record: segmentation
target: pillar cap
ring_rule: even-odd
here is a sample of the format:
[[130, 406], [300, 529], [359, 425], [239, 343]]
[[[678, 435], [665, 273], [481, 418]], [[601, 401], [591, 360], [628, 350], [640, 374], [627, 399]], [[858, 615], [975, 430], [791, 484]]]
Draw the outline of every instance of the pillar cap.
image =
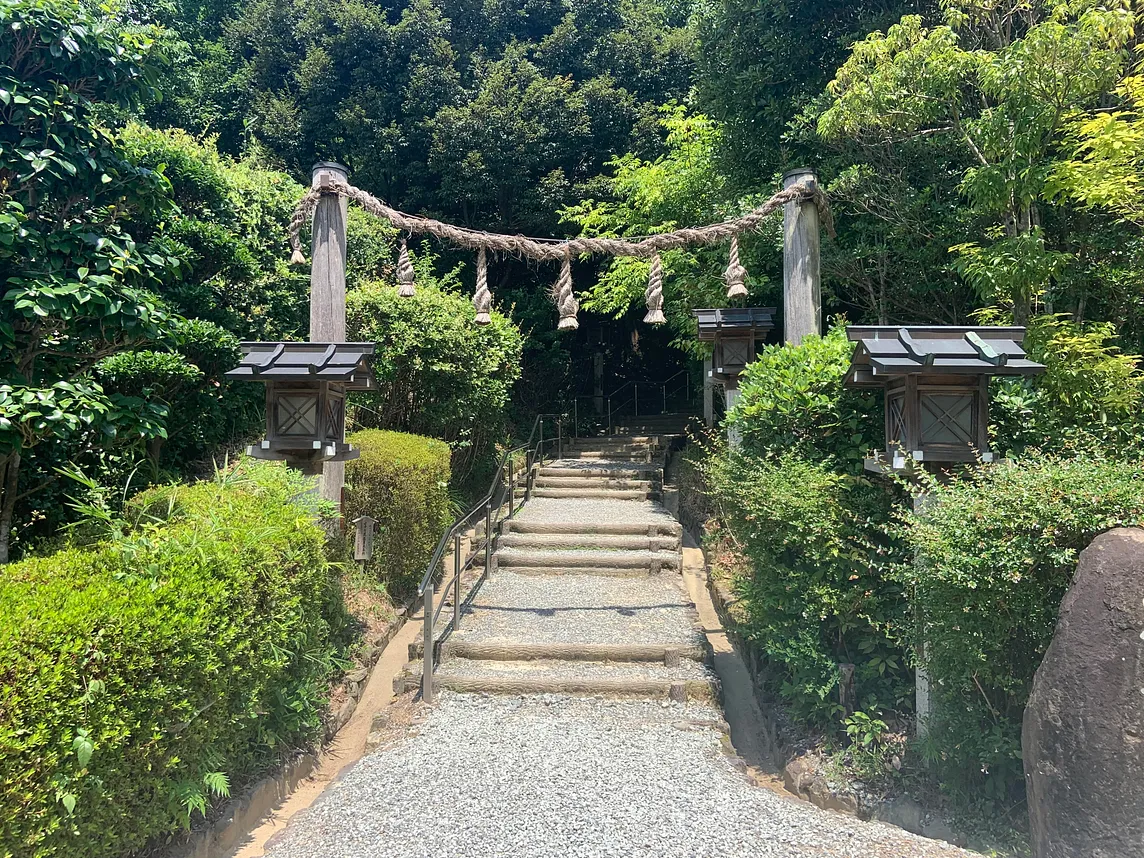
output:
[[319, 161], [313, 165], [311, 171], [312, 177], [323, 170], [330, 170], [340, 172], [343, 176], [348, 177], [348, 168], [340, 163], [331, 161]]
[[810, 177], [812, 180], [817, 181], [817, 177], [814, 169], [809, 167], [801, 167], [788, 170], [783, 175], [783, 183], [784, 187], [789, 187], [803, 177]]

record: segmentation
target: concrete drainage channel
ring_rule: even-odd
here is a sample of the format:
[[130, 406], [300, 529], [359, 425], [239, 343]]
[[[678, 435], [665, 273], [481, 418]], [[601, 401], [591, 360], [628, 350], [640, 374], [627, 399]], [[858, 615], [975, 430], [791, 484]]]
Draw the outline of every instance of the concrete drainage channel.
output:
[[581, 443], [569, 458], [539, 470], [532, 498], [504, 527], [492, 574], [463, 608], [461, 628], [437, 640], [436, 706], [417, 703], [422, 649], [420, 622], [408, 626], [381, 659], [392, 669], [375, 672], [369, 690], [390, 673], [397, 699], [373, 718], [361, 750], [378, 749], [328, 783], [320, 798], [283, 829], [284, 806], [264, 853], [259, 845], [265, 830], [253, 836], [240, 858], [333, 858], [437, 854], [460, 858], [491, 855], [552, 856], [850, 856], [896, 858], [969, 853], [886, 826], [820, 810], [787, 794], [773, 775], [774, 747], [753, 693], [750, 675], [724, 632], [709, 596], [701, 551], [686, 546], [680, 525], [657, 500], [663, 493], [659, 438], [613, 439], [594, 450]]

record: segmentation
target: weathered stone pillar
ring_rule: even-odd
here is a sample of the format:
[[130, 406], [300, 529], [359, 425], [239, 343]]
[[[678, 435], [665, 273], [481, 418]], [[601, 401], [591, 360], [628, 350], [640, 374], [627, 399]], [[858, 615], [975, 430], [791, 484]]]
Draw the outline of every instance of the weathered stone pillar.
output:
[[1098, 536], [1081, 554], [1071, 586], [1063, 599], [1056, 631], [1035, 678], [1024, 716], [1022, 744], [1034, 854], [1039, 858], [1140, 858], [1144, 853], [1144, 587], [1144, 529], [1119, 528]]
[[[787, 203], [784, 207], [784, 288], [783, 321], [785, 343], [799, 345], [805, 336], [822, 333], [821, 306], [820, 239], [819, 214], [815, 202], [809, 201]], [[817, 181], [813, 170], [802, 168], [785, 173], [784, 188], [800, 185], [810, 188], [816, 187]]]
[[[310, 342], [346, 342], [346, 225], [348, 213], [348, 199], [337, 194], [323, 194], [314, 211], [312, 234], [312, 255], [310, 309]], [[340, 505], [345, 469], [344, 462], [328, 462], [323, 465], [319, 480], [321, 496]], [[332, 179], [347, 181], [348, 173], [345, 167], [331, 162], [321, 162], [314, 166], [312, 172], [312, 187], [321, 188]]]
[[[737, 385], [731, 382], [725, 382], [724, 385], [726, 412], [729, 415], [739, 397], [740, 392]], [[742, 444], [742, 437], [740, 433], [728, 425], [728, 443], [731, 448], [739, 448]]]
[[714, 427], [714, 388], [711, 380], [712, 364], [712, 358], [709, 357], [704, 360], [702, 381], [703, 389], [703, 413], [705, 424], [709, 429]]

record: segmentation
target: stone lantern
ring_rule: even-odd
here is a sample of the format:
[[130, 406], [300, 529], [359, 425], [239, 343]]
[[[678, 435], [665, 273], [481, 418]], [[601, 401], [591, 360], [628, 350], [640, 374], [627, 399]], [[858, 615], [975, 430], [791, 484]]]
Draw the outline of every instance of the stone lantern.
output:
[[248, 454], [255, 458], [284, 461], [308, 473], [321, 473], [323, 463], [356, 459], [360, 453], [345, 442], [345, 399], [348, 391], [374, 389], [373, 377], [364, 359], [374, 352], [374, 343], [246, 342], [241, 344], [244, 355], [238, 367], [225, 374], [229, 378], [265, 383], [267, 432], [263, 441], [248, 448]]
[[856, 344], [844, 385], [853, 388], [882, 388], [885, 398], [885, 451], [876, 451], [864, 462], [867, 471], [909, 471], [919, 463], [954, 464], [993, 460], [988, 443], [989, 401], [989, 379], [995, 375], [1022, 376], [1040, 373], [1046, 368], [1028, 359], [1021, 346], [1025, 332], [1024, 327], [946, 327], [851, 326], [847, 337]]

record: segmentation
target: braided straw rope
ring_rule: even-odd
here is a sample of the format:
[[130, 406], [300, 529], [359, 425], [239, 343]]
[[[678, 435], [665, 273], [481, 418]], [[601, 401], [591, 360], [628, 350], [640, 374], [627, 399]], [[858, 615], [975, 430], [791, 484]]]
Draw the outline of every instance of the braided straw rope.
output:
[[666, 321], [663, 311], [663, 283], [664, 277], [661, 256], [656, 252], [652, 257], [649, 275], [649, 283], [645, 293], [646, 306], [648, 311], [643, 321], [650, 324], [662, 324]]
[[398, 295], [402, 297], [412, 297], [416, 294], [415, 281], [415, 272], [408, 253], [407, 242], [402, 238], [397, 265], [398, 283]]
[[472, 301], [476, 313], [475, 320], [477, 324], [486, 325], [492, 323], [490, 314], [492, 297], [487, 282], [487, 263], [485, 247], [480, 247], [478, 255], [475, 292]]
[[732, 299], [746, 297], [748, 293], [745, 282], [748, 273], [739, 260], [738, 235], [731, 237], [729, 255], [729, 262], [723, 276], [727, 287], [727, 298]]
[[764, 203], [742, 217], [702, 227], [680, 229], [637, 239], [582, 237], [563, 240], [547, 240], [468, 229], [393, 209], [365, 191], [336, 179], [321, 189], [312, 187], [298, 203], [289, 226], [289, 238], [293, 262], [304, 262], [299, 234], [323, 193], [342, 195], [356, 202], [373, 215], [388, 221], [400, 231], [410, 234], [427, 234], [457, 246], [475, 250], [485, 249], [542, 261], [561, 261], [570, 255], [598, 254], [647, 258], [658, 252], [690, 246], [721, 243], [742, 233], [758, 230], [768, 216], [789, 202], [810, 200], [816, 204], [829, 234], [833, 235], [832, 220], [826, 198], [817, 184], [810, 187], [798, 184], [777, 192]]
[[574, 330], [578, 328], [577, 314], [579, 306], [573, 290], [571, 271], [571, 255], [570, 253], [562, 259], [560, 275], [552, 290], [559, 313], [558, 330]]

